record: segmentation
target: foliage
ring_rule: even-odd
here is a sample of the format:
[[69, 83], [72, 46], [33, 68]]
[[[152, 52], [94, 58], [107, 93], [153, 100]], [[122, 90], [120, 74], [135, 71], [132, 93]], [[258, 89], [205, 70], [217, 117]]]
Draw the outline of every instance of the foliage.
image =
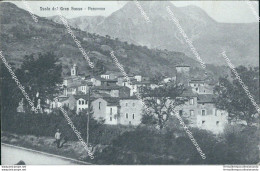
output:
[[158, 125], [160, 129], [162, 129], [169, 118], [171, 114], [175, 107], [183, 103], [184, 102], [183, 100], [179, 98], [183, 91], [183, 86], [181, 86], [177, 85], [172, 82], [165, 84], [164, 85], [154, 89], [148, 88], [144, 88], [143, 90], [143, 94], [145, 98], [144, 100], [146, 105], [149, 109], [152, 112], [148, 113], [144, 109], [144, 113], [142, 119], [142, 123], [145, 124], [154, 124]]
[[[230, 120], [242, 120], [246, 121], [247, 125], [251, 125], [257, 121], [257, 113], [256, 108], [253, 104], [238, 80], [234, 74], [232, 74], [232, 78], [231, 82], [228, 78], [221, 78], [219, 79], [219, 83], [220, 84], [215, 87], [215, 91], [218, 96], [215, 100], [216, 106], [217, 108], [228, 111]], [[248, 88], [249, 91], [256, 103], [259, 104], [259, 68], [248, 68], [241, 66], [237, 68], [236, 69], [236, 70], [241, 79]]]
[[[20, 134], [27, 135], [45, 136], [49, 136], [53, 137], [55, 133], [58, 128], [61, 130], [62, 136], [66, 136], [70, 140], [78, 140], [77, 136], [73, 131], [71, 127], [63, 115], [61, 111], [57, 111], [56, 115], [54, 113], [47, 115], [45, 113], [41, 114], [27, 113], [7, 113], [2, 116], [2, 120], [3, 122], [2, 127], [3, 131], [7, 131]], [[84, 140], [86, 138], [86, 134], [87, 116], [83, 115], [78, 116], [76, 115], [71, 115], [69, 116], [77, 130], [81, 133], [81, 137], [82, 136]], [[95, 120], [91, 117], [90, 120], [90, 142], [94, 144], [96, 143], [96, 137], [98, 137], [102, 127], [103, 123]]]
[[[15, 112], [17, 107], [19, 103], [19, 99], [21, 99], [23, 95], [22, 95], [21, 91], [16, 84], [8, 70], [2, 62], [1, 69], [1, 110], [2, 108], [1, 112], [4, 113], [6, 112], [4, 111], [10, 111]], [[11, 68], [13, 68], [13, 67], [10, 63]]]
[[[62, 82], [61, 73], [62, 66], [58, 63], [58, 59], [54, 54], [49, 52], [50, 53], [43, 54], [39, 53], [37, 57], [32, 55], [24, 57], [24, 61], [19, 69], [12, 68], [15, 74], [27, 93], [31, 100], [37, 105], [37, 100], [39, 99], [41, 100], [41, 104], [43, 107], [47, 99], [52, 99], [54, 95], [59, 92], [59, 88], [60, 87], [56, 86]], [[10, 74], [4, 65], [2, 65], [1, 70], [2, 89], [3, 93], [2, 97], [3, 105], [3, 110], [8, 112], [9, 111], [15, 111], [18, 105], [19, 101], [23, 98], [25, 98], [13, 79], [12, 79]], [[26, 105], [29, 113], [31, 107], [30, 107], [26, 100], [24, 100]], [[38, 93], [38, 97], [36, 96]]]
[[226, 133], [221, 136], [216, 136], [207, 131], [194, 128], [189, 128], [195, 139], [205, 155], [207, 159], [203, 160], [186, 133], [176, 136], [176, 130], [166, 131], [163, 134], [162, 131], [145, 126], [139, 126], [136, 130], [124, 133], [114, 140], [111, 146], [105, 148], [101, 154], [97, 154], [96, 161], [102, 164], [255, 164], [259, 162], [259, 150], [258, 148], [259, 136], [256, 128], [248, 127], [242, 129], [238, 129], [236, 134], [227, 131]]

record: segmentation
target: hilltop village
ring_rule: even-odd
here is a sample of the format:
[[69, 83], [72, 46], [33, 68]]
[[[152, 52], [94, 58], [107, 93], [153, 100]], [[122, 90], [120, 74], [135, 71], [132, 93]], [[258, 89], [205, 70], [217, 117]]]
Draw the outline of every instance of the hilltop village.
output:
[[[105, 119], [105, 124], [114, 125], [120, 124], [123, 125], [139, 125], [141, 122], [144, 106], [142, 104], [142, 99], [138, 99], [136, 95], [138, 93], [142, 93], [143, 87], [148, 87], [152, 89], [157, 88], [162, 84], [173, 81], [179, 84], [183, 84], [186, 88], [181, 97], [188, 99], [186, 103], [176, 108], [181, 116], [187, 118], [189, 121], [190, 126], [208, 130], [214, 133], [219, 133], [223, 132], [225, 126], [228, 122], [228, 116], [227, 112], [217, 109], [214, 104], [213, 99], [214, 95], [213, 90], [214, 85], [209, 85], [204, 79], [190, 79], [190, 66], [176, 66], [176, 76], [163, 78], [162, 82], [158, 84], [152, 83], [149, 77], [145, 77], [141, 75], [128, 75], [129, 81], [119, 72], [106, 71], [106, 73], [96, 76], [85, 77], [79, 73], [77, 65], [75, 64], [71, 67], [70, 76], [63, 77], [62, 93], [58, 95], [58, 102], [51, 101], [47, 101], [48, 107], [44, 108], [44, 112], [51, 113], [54, 109], [65, 106], [71, 110], [74, 110], [76, 114], [80, 114], [80, 112], [86, 112], [90, 105], [94, 119]], [[42, 110], [39, 100], [37, 107], [41, 112]], [[18, 112], [22, 112], [21, 106], [17, 108]]]

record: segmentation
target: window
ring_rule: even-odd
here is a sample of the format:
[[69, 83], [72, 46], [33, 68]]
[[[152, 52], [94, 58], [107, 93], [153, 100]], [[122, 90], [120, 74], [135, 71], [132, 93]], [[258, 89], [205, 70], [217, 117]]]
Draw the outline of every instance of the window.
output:
[[110, 113], [112, 116], [112, 108], [110, 108]]
[[182, 110], [179, 110], [179, 115], [182, 116], [183, 112]]
[[126, 113], [126, 118], [128, 118], [128, 113]]
[[128, 106], [128, 103], [126, 103], [126, 106]]
[[112, 117], [110, 117], [110, 121], [112, 121]]
[[202, 122], [202, 125], [206, 124], [205, 123], [204, 119]]
[[219, 126], [219, 121], [216, 121], [216, 125]]
[[192, 99], [194, 98], [190, 99], [190, 105], [193, 105], [194, 103], [194, 99]]
[[215, 109], [215, 116], [219, 115], [217, 113], [217, 109]]
[[130, 126], [131, 125], [131, 121], [129, 121]]
[[99, 102], [99, 111], [101, 108], [101, 102]]
[[82, 100], [82, 105], [84, 105], [84, 100]]
[[205, 116], [206, 114], [206, 110], [202, 110], [202, 116]]
[[190, 110], [190, 116], [194, 116], [194, 110]]
[[81, 100], [79, 100], [79, 105], [81, 105]]
[[134, 113], [133, 115], [133, 120], [134, 118]]

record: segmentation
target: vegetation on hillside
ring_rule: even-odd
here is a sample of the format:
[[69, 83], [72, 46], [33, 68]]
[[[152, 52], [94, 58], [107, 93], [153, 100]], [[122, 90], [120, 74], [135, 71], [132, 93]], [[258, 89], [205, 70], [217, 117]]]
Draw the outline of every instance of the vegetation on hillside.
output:
[[[1, 42], [0, 47], [9, 62], [13, 62], [16, 67], [21, 65], [24, 56], [38, 53], [51, 51], [58, 57], [63, 69], [63, 74], [66, 76], [74, 62], [79, 66], [80, 73], [86, 74], [90, 73], [87, 69], [88, 65], [73, 39], [68, 33], [66, 28], [63, 24], [59, 24], [42, 17], [38, 17], [39, 22], [36, 25], [28, 12], [18, 8], [13, 4], [9, 3], [1, 3], [0, 10], [3, 14], [1, 20], [1, 30], [0, 34]], [[191, 73], [195, 77], [203, 76], [200, 74], [204, 72], [199, 63], [192, 58], [187, 57], [184, 53], [165, 50], [149, 49], [145, 46], [136, 45], [120, 41], [116, 38], [112, 38], [109, 36], [101, 36], [97, 34], [87, 32], [72, 28], [73, 32], [90, 58], [92, 62], [102, 61], [107, 70], [119, 71], [112, 59], [110, 55], [110, 51], [114, 51], [119, 62], [123, 65], [125, 70], [132, 73], [141, 74], [145, 76], [154, 76], [159, 73], [164, 76], [175, 76], [175, 65], [190, 65], [195, 71]], [[222, 73], [225, 68], [219, 67], [210, 67], [207, 70], [209, 76], [211, 76], [216, 80], [215, 73]]]

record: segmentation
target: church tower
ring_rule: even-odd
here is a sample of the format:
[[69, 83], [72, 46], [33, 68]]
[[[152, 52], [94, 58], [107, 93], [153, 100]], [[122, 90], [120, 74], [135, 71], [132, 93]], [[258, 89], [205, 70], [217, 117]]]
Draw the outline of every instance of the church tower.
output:
[[71, 69], [71, 76], [77, 76], [78, 74], [78, 68], [76, 64], [75, 63]]

